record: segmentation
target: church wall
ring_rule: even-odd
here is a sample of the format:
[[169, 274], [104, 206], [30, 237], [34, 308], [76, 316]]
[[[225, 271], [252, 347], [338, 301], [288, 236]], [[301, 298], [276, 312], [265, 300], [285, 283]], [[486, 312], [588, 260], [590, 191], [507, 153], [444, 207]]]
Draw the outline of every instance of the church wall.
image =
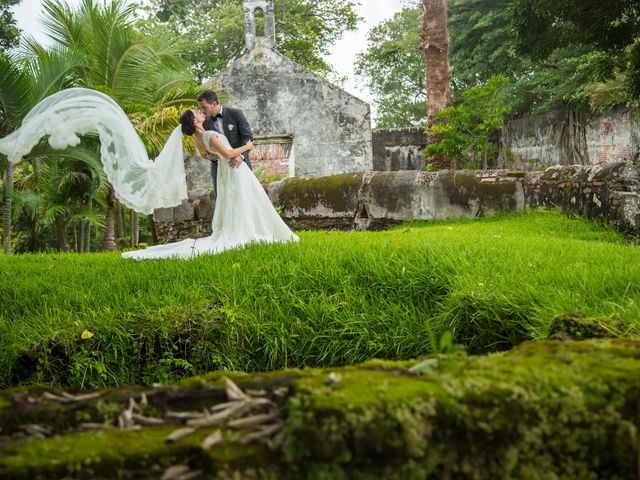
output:
[[235, 62], [216, 80], [229, 95], [230, 105], [242, 109], [251, 125], [254, 135], [292, 134], [295, 153], [294, 175], [305, 177], [329, 175], [347, 172], [364, 172], [372, 169], [372, 135], [369, 105], [335, 86], [310, 71], [271, 49], [258, 47]]

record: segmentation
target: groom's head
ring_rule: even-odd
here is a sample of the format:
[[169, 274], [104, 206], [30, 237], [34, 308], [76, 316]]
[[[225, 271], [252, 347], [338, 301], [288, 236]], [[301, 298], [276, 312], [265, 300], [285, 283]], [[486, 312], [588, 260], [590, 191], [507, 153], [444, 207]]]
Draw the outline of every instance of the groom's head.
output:
[[205, 116], [209, 116], [216, 115], [220, 113], [221, 107], [217, 97], [216, 93], [211, 90], [205, 90], [202, 94], [198, 96], [197, 100], [199, 104], [200, 110]]

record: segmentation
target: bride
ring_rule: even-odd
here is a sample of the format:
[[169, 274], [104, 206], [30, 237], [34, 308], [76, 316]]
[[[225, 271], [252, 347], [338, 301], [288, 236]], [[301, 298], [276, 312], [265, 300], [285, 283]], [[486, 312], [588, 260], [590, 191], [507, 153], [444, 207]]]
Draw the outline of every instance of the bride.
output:
[[84, 88], [71, 88], [56, 93], [42, 100], [26, 115], [18, 129], [0, 140], [0, 153], [6, 155], [10, 165], [17, 165], [45, 136], [53, 150], [62, 150], [80, 144], [80, 135], [97, 133], [100, 139], [100, 153], [104, 171], [112, 185], [119, 200], [138, 212], [151, 213], [156, 209], [177, 206], [187, 197], [186, 180], [183, 159], [182, 133], [195, 136], [198, 147], [220, 155], [218, 175], [219, 192], [212, 225], [213, 233], [210, 237], [184, 240], [173, 244], [155, 246], [142, 250], [123, 253], [122, 257], [138, 259], [165, 258], [181, 258], [188, 259], [200, 254], [213, 254], [255, 242], [287, 242], [300, 240], [289, 229], [276, 212], [261, 185], [244, 162], [237, 168], [230, 168], [227, 160], [251, 148], [251, 144], [233, 150], [224, 135], [202, 129], [203, 115], [195, 110], [184, 111], [180, 126], [173, 130], [162, 151], [153, 161], [149, 159], [143, 143], [136, 133], [126, 114], [112, 98], [100, 92]]
[[264, 242], [268, 243], [298, 241], [298, 237], [290, 231], [273, 207], [265, 191], [245, 162], [236, 167], [229, 166], [230, 160], [253, 148], [252, 142], [241, 147], [232, 149], [226, 137], [216, 131], [205, 131], [203, 127], [204, 116], [199, 110], [187, 110], [181, 115], [180, 120], [182, 132], [187, 135], [195, 135], [196, 144], [202, 153], [203, 149], [220, 157], [217, 176], [218, 190], [212, 225], [212, 236], [198, 239], [188, 239], [172, 244], [153, 246], [143, 250], [126, 252], [121, 255], [126, 258], [143, 259], [172, 257], [188, 259], [200, 254], [210, 254], [256, 242]]

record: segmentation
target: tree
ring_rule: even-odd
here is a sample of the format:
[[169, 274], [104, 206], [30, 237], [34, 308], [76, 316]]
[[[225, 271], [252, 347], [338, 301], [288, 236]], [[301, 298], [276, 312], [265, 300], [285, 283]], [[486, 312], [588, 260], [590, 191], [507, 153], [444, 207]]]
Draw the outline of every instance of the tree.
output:
[[419, 46], [420, 26], [419, 15], [420, 11], [417, 6], [403, 8], [390, 19], [371, 29], [368, 36], [367, 50], [358, 54], [355, 71], [357, 75], [366, 79], [369, 88], [373, 95], [377, 110], [376, 124], [380, 128], [393, 128], [414, 126], [424, 123], [426, 117], [425, 113], [426, 92], [424, 58]]
[[0, 0], [0, 52], [8, 50], [16, 46], [18, 42], [20, 31], [17, 27], [15, 19], [10, 9], [12, 7], [20, 3], [21, 0]]
[[[0, 65], [0, 73], [7, 72], [0, 79], [0, 111], [3, 122], [0, 126], [7, 132], [16, 128], [27, 111], [44, 97], [69, 86], [87, 86], [108, 93], [139, 125], [146, 117], [156, 120], [154, 127], [140, 133], [146, 146], [159, 144], [177, 124], [177, 111], [175, 106], [193, 104], [196, 86], [170, 35], [143, 36], [134, 29], [133, 8], [121, 0], [99, 3], [92, 0], [84, 0], [76, 11], [62, 3], [45, 0], [43, 7], [45, 12], [44, 25], [53, 44], [48, 50], [33, 41], [24, 41], [21, 57], [6, 58]], [[98, 149], [89, 152], [90, 158], [78, 157], [81, 163], [88, 165], [96, 161], [99, 168], [87, 171], [88, 181], [81, 184], [87, 189], [77, 207], [80, 211], [72, 214], [80, 223], [81, 252], [85, 247], [91, 225], [100, 225], [94, 221], [93, 205], [96, 200], [95, 193], [108, 193], [107, 189], [98, 188], [102, 183], [98, 181], [101, 170]], [[12, 181], [5, 181], [5, 199], [3, 218], [6, 248], [10, 230]], [[29, 156], [52, 154], [51, 149], [33, 152]], [[58, 226], [65, 225], [65, 218], [55, 218]], [[79, 168], [78, 164], [67, 163], [68, 168]], [[14, 172], [9, 166], [5, 179]], [[64, 217], [68, 212], [61, 209], [59, 213]], [[78, 177], [85, 174], [78, 171]]]
[[512, 10], [516, 49], [538, 60], [548, 59], [557, 49], [570, 45], [585, 46], [592, 52], [602, 52], [608, 55], [611, 63], [606, 71], [610, 79], [615, 79], [616, 74], [622, 72], [626, 77], [628, 98], [640, 101], [640, 5], [637, 0], [611, 0], [604, 2], [596, 0], [588, 0], [577, 2], [570, 0], [513, 0]]
[[[25, 114], [38, 102], [50, 93], [63, 87], [65, 81], [74, 70], [84, 66], [84, 59], [71, 51], [60, 49], [50, 52], [43, 51], [26, 61], [17, 57], [10, 57], [6, 55], [0, 55], [0, 120], [0, 135], [5, 135], [19, 126]], [[4, 158], [0, 166], [3, 176], [3, 241], [5, 254], [11, 253], [12, 207], [14, 168], [15, 167]], [[33, 159], [53, 153], [44, 141], [30, 153], [27, 159]]]
[[426, 156], [442, 156], [451, 162], [454, 169], [458, 160], [462, 160], [462, 167], [488, 169], [489, 161], [495, 158], [497, 150], [491, 140], [491, 136], [498, 132], [502, 126], [509, 109], [506, 99], [505, 88], [508, 82], [506, 77], [494, 76], [484, 85], [480, 87], [472, 87], [461, 93], [459, 103], [454, 106], [448, 107], [442, 110], [436, 115], [434, 124], [429, 128], [428, 135], [438, 141], [428, 145], [425, 150]]
[[[191, 64], [193, 71], [199, 79], [211, 78], [226, 68], [229, 62], [245, 54], [243, 7], [241, 0], [186, 0], [180, 1], [152, 0], [149, 5], [143, 8], [143, 16], [138, 25], [146, 32], [170, 32], [179, 39], [180, 45], [185, 54], [184, 58]], [[359, 18], [355, 12], [355, 0], [275, 0], [275, 15], [277, 44], [279, 52], [311, 70], [325, 76], [331, 75], [333, 70], [323, 57], [328, 53], [328, 48], [347, 31], [355, 30]]]

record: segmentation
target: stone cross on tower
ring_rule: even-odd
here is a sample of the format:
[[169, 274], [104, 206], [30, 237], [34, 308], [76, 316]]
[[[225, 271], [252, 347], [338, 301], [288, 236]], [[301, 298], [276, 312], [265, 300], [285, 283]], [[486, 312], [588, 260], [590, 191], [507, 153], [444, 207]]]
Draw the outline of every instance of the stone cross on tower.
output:
[[[248, 50], [252, 50], [257, 46], [274, 49], [276, 45], [274, 5], [273, 0], [243, 0], [245, 24], [245, 43]], [[256, 27], [256, 14], [264, 16], [264, 36], [257, 36]]]

